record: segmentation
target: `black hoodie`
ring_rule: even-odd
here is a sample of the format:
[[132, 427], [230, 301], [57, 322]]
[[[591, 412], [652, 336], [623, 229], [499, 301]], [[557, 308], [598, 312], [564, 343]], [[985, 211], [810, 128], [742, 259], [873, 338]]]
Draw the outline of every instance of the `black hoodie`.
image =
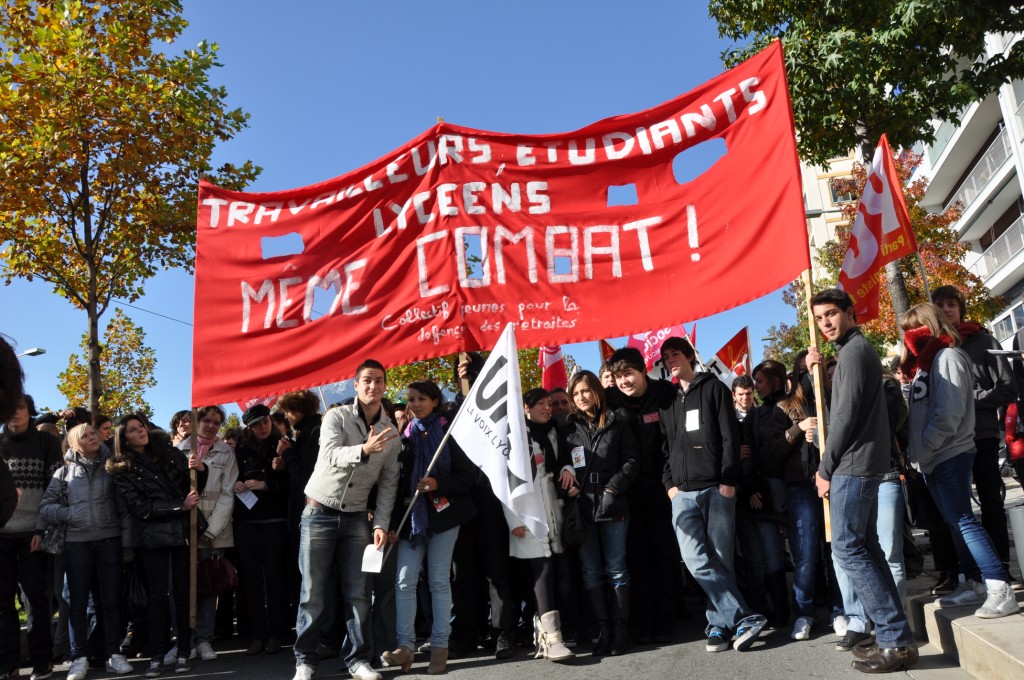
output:
[[650, 493], [651, 487], [660, 486], [664, 466], [663, 437], [660, 425], [660, 411], [670, 406], [676, 397], [677, 387], [668, 381], [647, 377], [647, 389], [641, 397], [629, 397], [615, 387], [609, 388], [607, 392], [609, 407], [623, 412], [627, 415], [634, 434], [639, 444], [637, 455], [639, 466], [638, 476], [629, 493], [633, 495]]
[[677, 388], [676, 397], [670, 405], [660, 411], [661, 429], [664, 436], [663, 449], [665, 460], [662, 479], [666, 490], [677, 487], [685, 491], [696, 491], [722, 484], [735, 487], [739, 479], [739, 449], [741, 441], [739, 422], [736, 417], [731, 393], [722, 381], [708, 373], [699, 373], [684, 391]]

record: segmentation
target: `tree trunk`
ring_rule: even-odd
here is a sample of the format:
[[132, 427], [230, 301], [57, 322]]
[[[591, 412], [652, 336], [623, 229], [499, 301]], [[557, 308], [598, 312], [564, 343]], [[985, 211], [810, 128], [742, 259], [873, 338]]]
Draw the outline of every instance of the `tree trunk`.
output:
[[[80, 176], [80, 190], [82, 201], [83, 234], [88, 275], [88, 285], [86, 310], [88, 317], [88, 408], [94, 415], [99, 413], [99, 401], [102, 391], [100, 364], [100, 349], [98, 337], [99, 304], [98, 295], [96, 248], [93, 231], [89, 175], [88, 172], [89, 162], [84, 162], [81, 167]], [[83, 148], [85, 158], [89, 158], [89, 147], [86, 141]]]
[[[908, 311], [910, 306], [909, 297], [904, 279], [898, 261], [888, 263], [885, 267], [886, 279], [892, 305], [898, 327], [900, 318]], [[876, 143], [871, 137], [865, 124], [857, 122], [856, 129], [861, 138], [860, 150], [861, 162], [869, 171], [872, 162]], [[900, 336], [902, 340], [902, 330]]]

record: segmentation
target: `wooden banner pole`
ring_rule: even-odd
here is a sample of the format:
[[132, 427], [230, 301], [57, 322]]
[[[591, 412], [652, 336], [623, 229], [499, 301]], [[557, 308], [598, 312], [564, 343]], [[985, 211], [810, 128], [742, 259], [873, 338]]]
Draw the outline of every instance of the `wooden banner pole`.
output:
[[[826, 406], [824, 393], [825, 377], [823, 362], [818, 362], [813, 368], [812, 373], [817, 421], [816, 430], [820, 454], [824, 456], [827, 432], [826, 417]], [[814, 318], [811, 301], [814, 294], [813, 287], [812, 271], [809, 267], [802, 275], [808, 319], [809, 341], [809, 347], [818, 349], [818, 330]], [[823, 499], [825, 537], [827, 542], [831, 542], [831, 531], [829, 498]]]
[[[189, 628], [194, 631], [197, 624], [197, 575], [198, 553], [198, 505], [189, 510], [190, 518], [189, 549], [190, 553], [189, 568]], [[196, 455], [198, 451], [198, 410], [193, 407], [191, 415], [190, 455]], [[193, 468], [189, 468], [190, 492], [197, 491], [197, 471]]]

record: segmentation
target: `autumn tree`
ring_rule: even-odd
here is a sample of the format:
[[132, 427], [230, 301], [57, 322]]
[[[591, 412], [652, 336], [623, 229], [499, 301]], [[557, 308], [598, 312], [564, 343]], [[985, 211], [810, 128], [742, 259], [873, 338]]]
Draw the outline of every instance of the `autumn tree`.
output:
[[[145, 399], [145, 392], [156, 385], [154, 374], [156, 363], [155, 351], [145, 345], [145, 332], [130, 319], [120, 308], [116, 308], [113, 317], [107, 325], [100, 348], [100, 366], [103, 391], [99, 396], [98, 404], [90, 408], [95, 413], [102, 413], [113, 417], [135, 412], [152, 413], [151, 407]], [[83, 334], [81, 345], [83, 353], [70, 355], [68, 368], [59, 375], [58, 389], [66, 397], [68, 405], [77, 406], [85, 404], [89, 394], [88, 352], [89, 348], [89, 334]]]
[[243, 426], [240, 416], [236, 413], [229, 413], [227, 416], [219, 431], [218, 436], [223, 438], [227, 430], [236, 428], [241, 429]]
[[[817, 0], [709, 0], [709, 12], [717, 22], [720, 36], [737, 42], [721, 55], [730, 67], [757, 52], [776, 39], [782, 41], [801, 157], [819, 166], [856, 148], [862, 162], [868, 164], [878, 140], [884, 132], [895, 148], [934, 141], [934, 120], [958, 120], [962, 110], [1005, 84], [1024, 76], [1024, 41], [1017, 41], [1006, 54], [988, 55], [986, 35], [1024, 32], [1024, 15], [1018, 3], [969, 0], [915, 0], [844, 2], [821, 2]], [[900, 314], [908, 309], [911, 291], [906, 290], [897, 264], [886, 266], [888, 289]]]
[[160, 269], [180, 267], [190, 270], [193, 264], [198, 180], [204, 176], [219, 185], [241, 190], [260, 172], [249, 162], [212, 168], [209, 162], [216, 142], [230, 139], [246, 126], [247, 113], [227, 107], [225, 89], [210, 83], [209, 71], [216, 66], [217, 45], [204, 42], [175, 56], [164, 51], [186, 28], [178, 0], [0, 0], [0, 240], [5, 284], [17, 277], [48, 282], [55, 292], [86, 312], [88, 379], [84, 399], [94, 411], [101, 407], [104, 388], [98, 322], [115, 297], [133, 301], [142, 296], [144, 283]]
[[[989, 321], [1004, 305], [1004, 301], [991, 295], [980, 279], [961, 264], [970, 247], [969, 243], [959, 241], [953, 226], [960, 217], [960, 206], [954, 205], [941, 214], [931, 214], [919, 205], [929, 184], [925, 178], [909, 181], [921, 158], [915, 154], [907, 152], [892, 156], [927, 276], [929, 291], [941, 285], [955, 285], [963, 291], [968, 303], [967, 318], [981, 322]], [[795, 353], [807, 345], [807, 327], [802, 285], [793, 284], [784, 294], [785, 300], [798, 309], [798, 323], [793, 326], [782, 324], [772, 327], [768, 333], [772, 340], [765, 355], [790, 362]], [[842, 209], [847, 221], [837, 226], [835, 238], [818, 250], [817, 262], [829, 273], [829, 278], [815, 282], [818, 289], [835, 286], [849, 245], [851, 228], [859, 206], [857, 201], [844, 204]], [[898, 316], [890, 297], [881, 292], [878, 317], [861, 325], [862, 330], [882, 356], [900, 340]], [[916, 257], [908, 256], [895, 263], [904, 279], [911, 304], [928, 300]], [[867, 178], [867, 168], [855, 163], [850, 178], [833, 180], [836, 193], [862, 196]], [[883, 272], [879, 286], [880, 290], [887, 275]]]

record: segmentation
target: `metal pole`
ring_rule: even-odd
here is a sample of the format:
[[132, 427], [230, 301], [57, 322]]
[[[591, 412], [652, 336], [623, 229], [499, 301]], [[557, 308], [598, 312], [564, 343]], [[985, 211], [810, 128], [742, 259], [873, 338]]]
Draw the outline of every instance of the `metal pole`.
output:
[[920, 254], [919, 249], [916, 254], [917, 261], [920, 269], [922, 281], [924, 286], [925, 294], [926, 299], [930, 301], [930, 293], [929, 286], [923, 260]]

